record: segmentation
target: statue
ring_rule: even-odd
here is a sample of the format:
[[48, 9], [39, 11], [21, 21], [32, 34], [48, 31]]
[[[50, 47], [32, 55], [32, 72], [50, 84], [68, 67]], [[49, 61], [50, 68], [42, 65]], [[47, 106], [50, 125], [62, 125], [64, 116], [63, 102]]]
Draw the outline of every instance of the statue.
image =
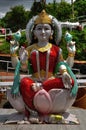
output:
[[[11, 50], [10, 48], [13, 66], [15, 67], [15, 73], [14, 82], [12, 87], [11, 92], [8, 93], [8, 99], [14, 108], [18, 111], [24, 113], [27, 118], [27, 120], [31, 122], [32, 123], [37, 123], [41, 121], [45, 121], [45, 118], [46, 114], [49, 118], [48, 123], [52, 123], [53, 121], [52, 120], [55, 115], [60, 113], [64, 113], [68, 108], [72, 106], [72, 105], [75, 100], [78, 89], [76, 80], [74, 75], [69, 66], [69, 65], [73, 65], [75, 53], [75, 50], [70, 51], [71, 47], [67, 45], [67, 49], [69, 53], [68, 56], [67, 61], [64, 60], [62, 54], [62, 50], [58, 46], [59, 42], [61, 39], [61, 30], [62, 32], [61, 26], [58, 20], [52, 16], [47, 14], [44, 9], [39, 15], [33, 17], [28, 23], [26, 29], [26, 35], [27, 39], [30, 43], [30, 44], [27, 48], [21, 47], [19, 51], [19, 60], [16, 52], [20, 46], [18, 45], [20, 44], [16, 44], [17, 50], [16, 49], [12, 49], [13, 45], [11, 43]], [[25, 77], [20, 80], [19, 77], [19, 72], [20, 68], [24, 71], [28, 71], [28, 72], [30, 76]], [[18, 40], [14, 42], [18, 43]], [[73, 47], [74, 45], [75, 44], [70, 45]], [[55, 33], [53, 32], [56, 31]]]

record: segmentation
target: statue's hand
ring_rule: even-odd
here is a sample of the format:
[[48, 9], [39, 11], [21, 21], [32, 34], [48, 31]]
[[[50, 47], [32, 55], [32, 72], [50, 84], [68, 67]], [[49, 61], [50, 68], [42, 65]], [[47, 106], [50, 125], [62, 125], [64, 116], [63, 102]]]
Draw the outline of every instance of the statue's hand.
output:
[[72, 35], [67, 31], [65, 35], [65, 39], [67, 44], [67, 49], [69, 53], [71, 53], [75, 54], [76, 49], [75, 46], [75, 41], [72, 41]]
[[62, 80], [65, 87], [65, 88], [70, 89], [72, 88], [71, 82], [72, 82], [70, 75], [66, 72], [64, 72], [62, 76]]
[[72, 41], [68, 44], [67, 45], [67, 49], [69, 53], [71, 53], [75, 54], [76, 50], [75, 43], [76, 42]]
[[33, 83], [32, 85], [32, 89], [35, 93], [36, 92], [42, 89], [42, 86], [41, 85], [43, 84], [39, 83]]
[[24, 63], [27, 61], [28, 57], [28, 53], [24, 47], [22, 46], [19, 51], [19, 54], [20, 60], [23, 64]]
[[10, 52], [11, 54], [15, 54], [19, 48], [19, 43], [14, 40], [10, 41]]

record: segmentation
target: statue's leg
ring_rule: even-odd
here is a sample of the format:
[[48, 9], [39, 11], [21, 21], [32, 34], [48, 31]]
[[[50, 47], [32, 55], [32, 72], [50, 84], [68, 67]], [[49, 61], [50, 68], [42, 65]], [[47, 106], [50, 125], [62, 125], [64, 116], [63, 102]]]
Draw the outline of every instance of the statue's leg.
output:
[[[47, 91], [51, 90], [52, 89], [58, 88], [59, 89], [64, 89], [64, 87], [63, 83], [62, 78], [55, 78], [53, 79], [47, 80], [43, 82], [43, 88]], [[71, 82], [72, 86], [74, 85], [74, 81], [72, 79], [72, 84]]]
[[[74, 99], [71, 99], [70, 96], [70, 90], [64, 88], [63, 81], [62, 83], [62, 78], [54, 78], [56, 79], [47, 80], [43, 82], [43, 87], [49, 94], [52, 100], [52, 102], [53, 104], [51, 105], [55, 107], [52, 107], [52, 109], [51, 113], [57, 113], [64, 112], [70, 105], [71, 107], [71, 103], [72, 104]], [[72, 79], [72, 87], [74, 85], [74, 81]]]
[[35, 93], [32, 89], [32, 83], [33, 83], [35, 82], [31, 79], [27, 77], [26, 77], [22, 79], [20, 85], [20, 91], [23, 98], [24, 102], [30, 109], [34, 109], [33, 100]]
[[31, 79], [27, 77], [26, 77], [22, 79], [20, 85], [20, 91], [24, 101], [25, 105], [25, 117], [26, 115], [25, 119], [30, 121], [32, 123], [39, 123], [39, 120], [38, 113], [39, 112], [35, 111], [35, 107], [33, 103], [33, 99], [35, 94], [37, 93], [33, 91], [32, 87], [32, 83], [33, 83], [35, 82]]

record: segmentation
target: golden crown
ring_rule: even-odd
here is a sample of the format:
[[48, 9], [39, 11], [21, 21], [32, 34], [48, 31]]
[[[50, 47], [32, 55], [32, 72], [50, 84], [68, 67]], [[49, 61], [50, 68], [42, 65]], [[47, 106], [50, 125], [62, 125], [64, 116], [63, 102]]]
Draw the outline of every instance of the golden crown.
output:
[[45, 10], [41, 10], [43, 11], [39, 14], [34, 23], [37, 24], [51, 24], [52, 22], [52, 20], [46, 12]]

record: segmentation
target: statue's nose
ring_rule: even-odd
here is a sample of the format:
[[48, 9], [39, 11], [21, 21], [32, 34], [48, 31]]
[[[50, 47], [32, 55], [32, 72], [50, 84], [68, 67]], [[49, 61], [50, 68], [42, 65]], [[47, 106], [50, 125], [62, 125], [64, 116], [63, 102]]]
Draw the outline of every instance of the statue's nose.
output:
[[42, 33], [45, 33], [44, 27], [42, 30]]

